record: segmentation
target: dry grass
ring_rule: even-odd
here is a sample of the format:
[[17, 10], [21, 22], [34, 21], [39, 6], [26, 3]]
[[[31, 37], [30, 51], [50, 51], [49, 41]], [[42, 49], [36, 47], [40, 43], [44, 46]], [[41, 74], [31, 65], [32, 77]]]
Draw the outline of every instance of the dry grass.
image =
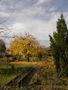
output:
[[54, 68], [55, 66], [53, 60], [51, 58], [46, 60], [40, 61], [32, 61], [30, 62], [22, 61], [10, 62], [10, 64], [17, 65], [32, 65], [37, 66], [41, 66], [49, 68]]

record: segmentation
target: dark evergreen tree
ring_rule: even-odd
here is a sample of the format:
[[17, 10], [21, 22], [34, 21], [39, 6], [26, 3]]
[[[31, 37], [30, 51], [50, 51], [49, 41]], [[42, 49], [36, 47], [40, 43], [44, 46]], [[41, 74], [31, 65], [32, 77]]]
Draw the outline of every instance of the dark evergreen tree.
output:
[[52, 52], [52, 54], [54, 58], [54, 60], [56, 67], [57, 72], [61, 74], [59, 75], [63, 75], [63, 76], [67, 75], [67, 71], [68, 67], [67, 64], [68, 66], [68, 31], [67, 26], [63, 15], [62, 13], [59, 20], [58, 18], [57, 27], [57, 31], [53, 33], [53, 36], [50, 36], [50, 41], [51, 43], [50, 44]]
[[1, 38], [0, 40], [0, 57], [3, 56], [5, 56], [6, 51], [6, 47], [4, 42]]

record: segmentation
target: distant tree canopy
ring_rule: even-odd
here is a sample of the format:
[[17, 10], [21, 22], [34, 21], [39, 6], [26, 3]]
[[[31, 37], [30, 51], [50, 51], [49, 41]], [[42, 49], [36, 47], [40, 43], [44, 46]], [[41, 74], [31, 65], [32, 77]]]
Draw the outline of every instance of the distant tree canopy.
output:
[[30, 58], [31, 57], [35, 57], [33, 56], [38, 57], [41, 59], [42, 57], [43, 51], [41, 50], [43, 50], [36, 39], [31, 35], [30, 34], [26, 34], [22, 37], [18, 37], [17, 35], [13, 42], [11, 42], [9, 50], [9, 53], [12, 55], [22, 56], [26, 58], [27, 58], [28, 62]]
[[59, 72], [61, 76], [67, 75], [68, 74], [67, 69], [68, 71], [68, 31], [66, 23], [63, 15], [60, 15], [62, 16], [58, 19], [57, 26], [57, 31], [53, 33], [53, 36], [50, 36], [50, 41], [51, 43], [50, 44], [52, 52], [53, 57], [54, 57], [56, 67], [58, 74]]
[[6, 52], [6, 48], [5, 43], [1, 38], [0, 41], [0, 56], [4, 56]]

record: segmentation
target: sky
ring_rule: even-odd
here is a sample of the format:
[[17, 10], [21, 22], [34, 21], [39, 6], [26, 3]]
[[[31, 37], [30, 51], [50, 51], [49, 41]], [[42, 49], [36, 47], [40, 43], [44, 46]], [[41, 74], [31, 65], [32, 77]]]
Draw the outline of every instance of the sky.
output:
[[[66, 21], [68, 25], [68, 0], [0, 0], [0, 28], [3, 28], [4, 28], [5, 32], [5, 34], [10, 36], [19, 35], [23, 35], [26, 33], [24, 32], [30, 33], [39, 40], [44, 40], [49, 41], [49, 34], [53, 35], [52, 34], [55, 30], [56, 32], [56, 24], [57, 20], [60, 16], [61, 13], [63, 13]], [[1, 34], [3, 34], [2, 32]], [[1, 30], [3, 29], [0, 29]]]

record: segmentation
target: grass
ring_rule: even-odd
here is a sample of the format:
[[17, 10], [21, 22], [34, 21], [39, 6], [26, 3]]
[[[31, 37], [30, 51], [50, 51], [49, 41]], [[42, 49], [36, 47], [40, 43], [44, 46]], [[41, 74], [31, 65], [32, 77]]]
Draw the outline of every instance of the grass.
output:
[[44, 64], [46, 67], [45, 63], [46, 65], [46, 62], [42, 62], [41, 61], [37, 62], [18, 62], [4, 63], [0, 63], [0, 85], [3, 85], [11, 80], [15, 77], [20, 73], [23, 72], [23, 73], [30, 67], [38, 67], [38, 68], [42, 66], [44, 67]]
[[[36, 62], [37, 61], [33, 62], [17, 62], [5, 63], [1, 63], [0, 66], [0, 85], [3, 85], [11, 80], [15, 77], [20, 73], [23, 72], [24, 74], [25, 70], [26, 72], [29, 67], [33, 67], [38, 68], [38, 70], [36, 74], [33, 78], [31, 82], [36, 86], [38, 84], [42, 85], [43, 87], [48, 84], [49, 86], [52, 82], [53, 86], [54, 84], [57, 85], [55, 84], [60, 85], [65, 85], [63, 84], [67, 82], [63, 80], [58, 80], [58, 78], [56, 82], [56, 74], [54, 62], [53, 63], [52, 59], [48, 59], [48, 60]], [[22, 89], [23, 90], [32, 90], [30, 89]], [[16, 90], [20, 90], [20, 89], [16, 89]], [[32, 85], [31, 88], [33, 88]], [[36, 89], [31, 89], [34, 90]], [[67, 83], [68, 85], [68, 82]]]
[[26, 72], [29, 67], [31, 67], [31, 65], [19, 64], [13, 64], [7, 63], [3, 63], [1, 64], [0, 65], [0, 85], [4, 85], [5, 84], [11, 80], [15, 77], [20, 73], [22, 72], [22, 73]]

